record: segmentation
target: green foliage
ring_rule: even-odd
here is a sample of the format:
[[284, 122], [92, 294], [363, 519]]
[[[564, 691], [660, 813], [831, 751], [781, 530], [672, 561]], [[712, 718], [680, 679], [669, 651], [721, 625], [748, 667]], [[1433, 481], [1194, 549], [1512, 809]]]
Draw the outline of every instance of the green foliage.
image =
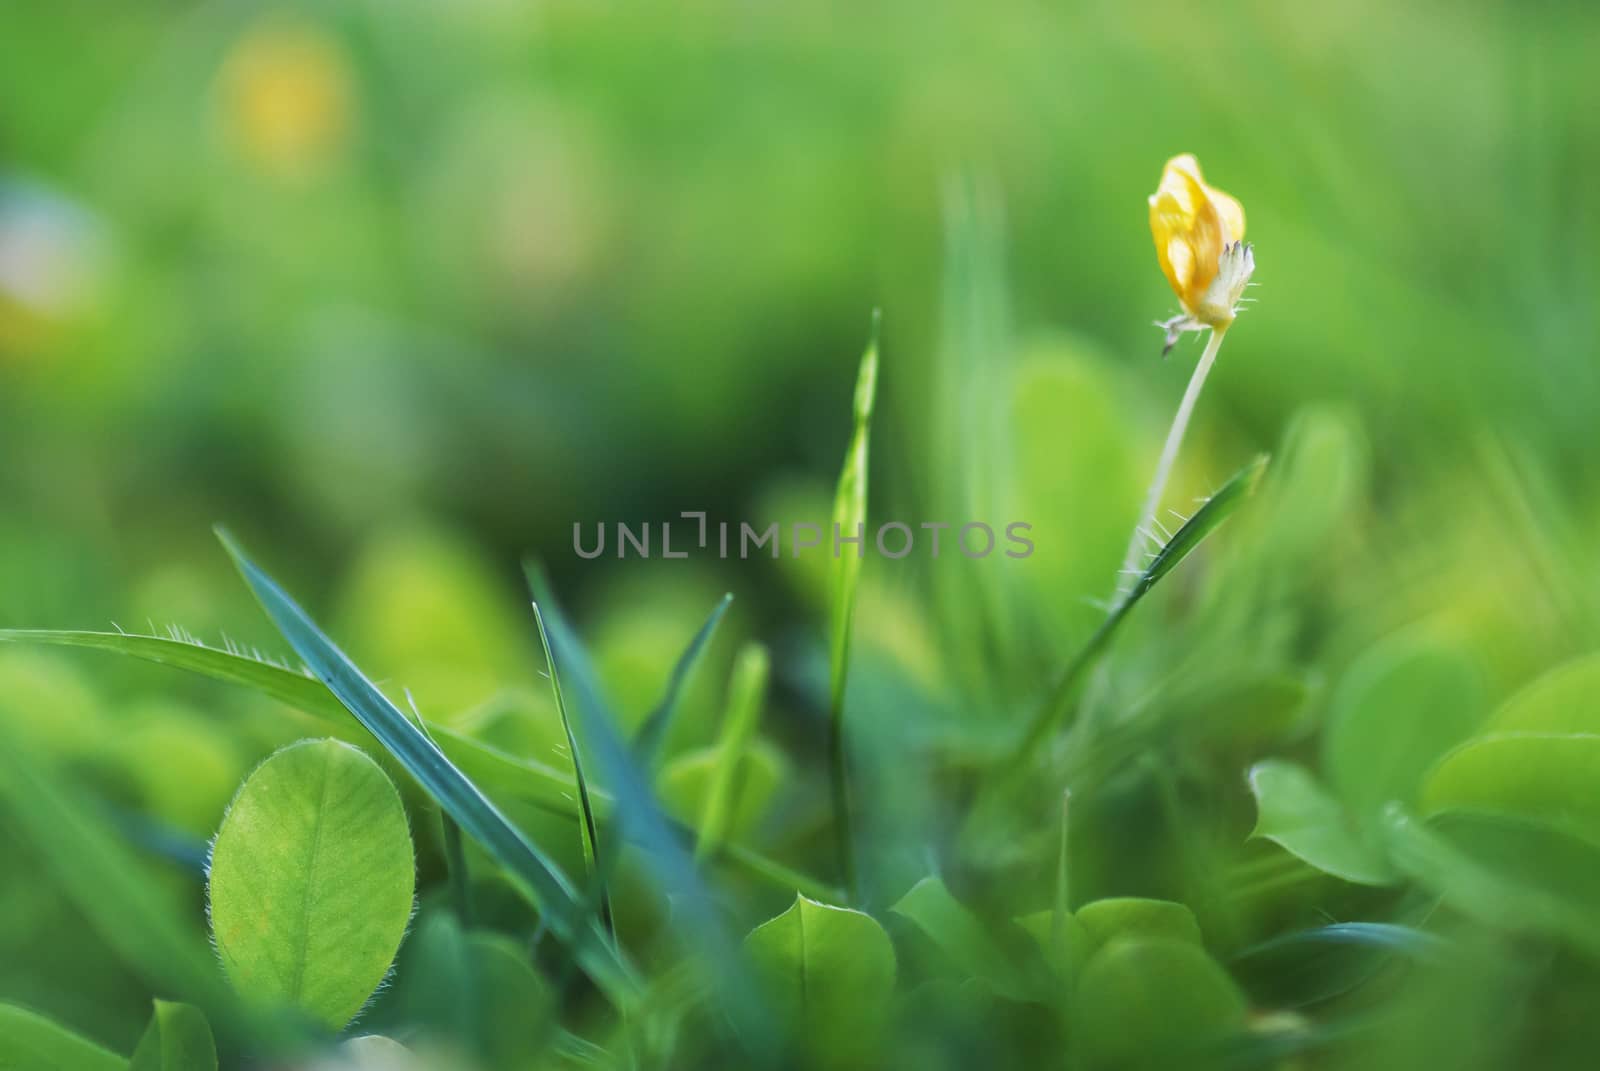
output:
[[45, 872], [86, 919], [110, 952], [142, 977], [216, 1012], [231, 1009], [225, 989], [216, 979], [202, 937], [187, 921], [179, 902], [89, 800], [71, 788], [49, 762], [16, 740], [0, 737], [0, 796], [16, 829], [43, 861]]
[[696, 854], [702, 858], [715, 853], [734, 827], [747, 832], [750, 822], [734, 822], [738, 806], [747, 800], [752, 801], [748, 809], [759, 816], [764, 804], [776, 790], [781, 776], [768, 765], [768, 781], [765, 787], [753, 787], [750, 780], [759, 776], [760, 761], [748, 757], [763, 754], [750, 748], [760, 722], [769, 672], [769, 658], [764, 647], [752, 644], [742, 650], [736, 662], [725, 713], [701, 809]]
[[1067, 709], [1068, 701], [1083, 672], [1090, 666], [1112, 638], [1135, 605], [1222, 524], [1255, 489], [1268, 463], [1264, 454], [1234, 474], [1203, 503], [1155, 553], [1121, 591], [1098, 628], [1057, 677], [1047, 699], [1034, 716], [1021, 740], [1016, 757], [1019, 764], [1027, 760]]
[[1011, 999], [1025, 999], [1029, 992], [1029, 982], [1015, 962], [985, 929], [983, 922], [951, 894], [941, 879], [931, 876], [918, 881], [890, 910], [914, 924], [965, 977], [982, 981], [998, 993]]
[[191, 1005], [158, 1000], [154, 1004], [151, 1020], [131, 1058], [129, 1071], [218, 1071], [218, 1057], [210, 1026], [203, 1013]]
[[[850, 783], [849, 752], [845, 722], [845, 703], [851, 653], [851, 633], [867, 537], [868, 461], [871, 423], [876, 396], [879, 356], [879, 315], [875, 312], [872, 337], [861, 359], [854, 395], [852, 434], [834, 496], [831, 531], [823, 541], [838, 551], [831, 570], [829, 628], [829, 764], [839, 869], [848, 890], [855, 894], [856, 868]], [[859, 539], [852, 554], [834, 540], [853, 536]]]
[[[744, 748], [737, 758], [729, 761], [723, 748], [717, 746], [686, 751], [673, 758], [664, 768], [657, 787], [665, 807], [683, 821], [698, 825], [702, 832], [695, 851], [704, 859], [728, 837], [743, 838], [754, 832], [782, 788], [787, 767], [781, 752], [759, 741]], [[718, 801], [713, 795], [725, 783], [727, 795]], [[708, 814], [717, 822], [715, 826], [706, 824]], [[716, 839], [708, 839], [705, 831], [710, 829]]]
[[1167, 901], [1139, 898], [1109, 898], [1083, 905], [1074, 914], [1094, 945], [1102, 945], [1116, 938], [1140, 938], [1171, 940], [1190, 943], [1198, 947], [1202, 944], [1200, 929], [1192, 911], [1184, 904]]
[[337, 1029], [354, 1017], [387, 974], [411, 916], [414, 886], [414, 862], [410, 835], [400, 797], [382, 770], [359, 750], [336, 740], [304, 741], [277, 752], [250, 775], [231, 804], [213, 844], [208, 877], [209, 914], [218, 955], [236, 988], [252, 1000], [295, 1008]]
[[1370, 818], [1391, 802], [1415, 801], [1424, 772], [1454, 745], [1464, 740], [1483, 719], [1484, 709], [1475, 664], [1460, 652], [1428, 640], [1402, 637], [1369, 649], [1345, 672], [1334, 695], [1323, 740], [1324, 760], [1331, 786], [1343, 803], [1362, 818]]
[[327, 638], [280, 587], [224, 539], [241, 572], [268, 613], [318, 677], [467, 834], [483, 845], [541, 911], [551, 930], [571, 943], [580, 962], [596, 981], [616, 993], [630, 988], [629, 971], [614, 949], [581, 912], [575, 891], [564, 874], [505, 818], [471, 781], [409, 720], [396, 709]]
[[[1143, 5], [861, 5], [842, 21], [787, 5], [134, 5], [0, 4], [0, 456], [0, 700], [0, 1068], [234, 1066], [499, 1071], [547, 1068], [1063, 1067], [1081, 1071], [1591, 1068], [1600, 1049], [1600, 655], [1593, 282], [1600, 274], [1591, 57], [1600, 9], [1574, 4], [1397, 11], [1371, 0], [1301, 11]], [[282, 994], [232, 978], [205, 947], [205, 841], [251, 768], [297, 740], [325, 735], [365, 749], [416, 890], [417, 926], [402, 942], [403, 881], [340, 851], [319, 964], [373, 981], [388, 959], [363, 933], [381, 923], [396, 964], [354, 1028], [264, 1013]], [[1114, 575], [1143, 484], [1198, 347], [1159, 360], [1150, 321], [1177, 310], [1151, 259], [1141, 203], [1164, 157], [1190, 146], [1247, 211], [1261, 271], [1177, 460], [1151, 561]], [[911, 524], [919, 545], [908, 561], [828, 553], [716, 555], [717, 521]], [[204, 530], [217, 515], [278, 545], [285, 586], [239, 563], [278, 631], [258, 620]], [[568, 554], [573, 522], [653, 526], [653, 560]], [[973, 560], [949, 548], [962, 522], [1028, 522], [1034, 554]], [[548, 564], [550, 627], [542, 663], [512, 563], [525, 552]], [[893, 391], [877, 396], [880, 345], [852, 349], [868, 300], [892, 311]], [[368, 841], [378, 829], [319, 797], [306, 815]], [[250, 892], [319, 873], [274, 864]], [[13, 625], [108, 622], [105, 632], [17, 631]], [[312, 943], [274, 925], [266, 959]], [[660, 561], [663, 521], [692, 561]], [[936, 559], [918, 521], [950, 524]]]
[[1253, 836], [1273, 840], [1312, 866], [1349, 881], [1367, 884], [1386, 884], [1394, 877], [1380, 849], [1363, 838], [1349, 814], [1303, 767], [1281, 760], [1267, 760], [1253, 766], [1248, 777], [1257, 804], [1258, 817]]
[[1246, 1002], [1225, 971], [1199, 947], [1187, 941], [1153, 938], [1116, 938], [1092, 956], [1085, 966], [1073, 999], [1073, 1018], [1089, 1067], [1160, 1067], [1192, 1064], [1193, 1057], [1243, 1027]]
[[883, 1034], [896, 977], [896, 956], [888, 935], [870, 915], [797, 896], [791, 908], [751, 931], [743, 944], [766, 991], [772, 995], [773, 1008], [802, 1047], [831, 1065], [869, 1060]]
[[127, 1071], [127, 1061], [38, 1014], [10, 1004], [0, 1003], [0, 1068], [4, 1071]]

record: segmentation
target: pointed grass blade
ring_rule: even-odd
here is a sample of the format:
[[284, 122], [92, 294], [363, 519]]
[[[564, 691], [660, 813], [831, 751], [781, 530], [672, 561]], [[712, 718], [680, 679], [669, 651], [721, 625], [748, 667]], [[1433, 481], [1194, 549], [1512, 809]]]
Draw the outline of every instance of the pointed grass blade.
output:
[[[831, 576], [829, 763], [839, 870], [852, 899], [856, 892], [854, 835], [844, 720], [844, 702], [848, 679], [851, 630], [864, 549], [858, 541], [856, 554], [835, 554]], [[868, 467], [871, 423], [875, 404], [879, 357], [880, 314], [875, 310], [871, 337], [860, 363], [854, 396], [852, 434], [836, 489], [833, 512], [835, 538], [847, 531], [864, 540], [868, 493]]]
[[1024, 763], [1065, 713], [1071, 693], [1082, 674], [1107, 645], [1128, 613], [1152, 588], [1175, 569], [1253, 493], [1268, 463], [1267, 455], [1259, 455], [1222, 485], [1160, 548], [1113, 605], [1102, 624], [1061, 672], [1046, 701], [1041, 705], [1020, 741], [1013, 759], [1016, 764]]
[[582, 911], [579, 898], [569, 879], [553, 861], [518, 831], [466, 776], [360, 672], [275, 581], [252, 562], [226, 532], [218, 533], [246, 582], [282, 634], [313, 673], [465, 832], [481, 845], [539, 910], [548, 929], [568, 946], [580, 967], [615, 1000], [626, 1004], [638, 986], [631, 969]]

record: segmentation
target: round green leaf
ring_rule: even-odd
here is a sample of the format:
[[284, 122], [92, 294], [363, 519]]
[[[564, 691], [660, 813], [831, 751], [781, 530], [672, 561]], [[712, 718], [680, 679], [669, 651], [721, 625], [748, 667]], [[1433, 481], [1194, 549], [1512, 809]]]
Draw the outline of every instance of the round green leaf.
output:
[[1201, 931], [1193, 912], [1184, 904], [1163, 900], [1139, 898], [1108, 898], [1085, 904], [1076, 911], [1076, 917], [1096, 947], [1118, 937], [1178, 940], [1199, 947], [1202, 943]]
[[1390, 801], [1413, 802], [1424, 773], [1440, 756], [1469, 736], [1483, 718], [1483, 698], [1475, 663], [1459, 652], [1430, 640], [1407, 636], [1385, 642], [1364, 653], [1348, 670], [1336, 691], [1324, 739], [1325, 768], [1336, 796], [1359, 818], [1372, 819]]
[[1568, 733], [1600, 733], [1600, 655], [1590, 655], [1567, 663], [1541, 676], [1504, 703], [1492, 716], [1486, 728], [1493, 732]]
[[1185, 1065], [1162, 1057], [1214, 1043], [1244, 1025], [1245, 1000], [1231, 979], [1202, 949], [1185, 941], [1116, 937], [1090, 959], [1081, 976], [1073, 1004], [1078, 1039], [1091, 1065], [1173, 1067]]
[[275, 753], [250, 775], [233, 801], [214, 842], [208, 881], [210, 915], [216, 946], [226, 972], [238, 990], [252, 1000], [293, 1006], [338, 1029], [348, 1022], [377, 988], [394, 958], [410, 918], [414, 885], [414, 861], [408, 826], [398, 793], [383, 771], [359, 749], [332, 739], [296, 743]]
[[129, 1071], [217, 1071], [218, 1059], [213, 1036], [205, 1015], [193, 1005], [156, 1000], [151, 1020], [132, 1057]]
[[1324, 872], [1354, 883], [1381, 885], [1393, 881], [1393, 874], [1381, 851], [1362, 839], [1343, 809], [1305, 768], [1283, 760], [1264, 760], [1250, 769], [1249, 782], [1258, 806], [1258, 822], [1252, 835], [1273, 840], [1303, 861]]
[[1600, 844], [1600, 734], [1511, 732], [1490, 734], [1462, 745], [1446, 757], [1428, 779], [1422, 802], [1425, 814], [1456, 810], [1510, 816], [1550, 825], [1587, 840]]
[[814, 1049], [841, 1057], [867, 1049], [879, 1028], [895, 984], [896, 960], [889, 936], [875, 920], [861, 912], [823, 904], [800, 895], [786, 912], [754, 929], [745, 939], [745, 948], [780, 1017], [793, 1028], [795, 1035]]

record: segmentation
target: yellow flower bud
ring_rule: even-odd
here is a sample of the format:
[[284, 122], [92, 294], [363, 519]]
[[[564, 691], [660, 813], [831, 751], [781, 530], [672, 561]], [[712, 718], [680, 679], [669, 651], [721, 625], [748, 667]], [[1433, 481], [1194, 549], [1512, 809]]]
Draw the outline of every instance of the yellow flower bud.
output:
[[1238, 302], [1254, 266], [1252, 249], [1243, 243], [1245, 224], [1243, 209], [1235, 198], [1206, 184], [1195, 156], [1185, 153], [1167, 161], [1158, 190], [1149, 197], [1150, 221], [1159, 264], [1179, 300], [1185, 315], [1159, 324], [1168, 330], [1168, 349], [1183, 330], [1225, 329], [1235, 318]]

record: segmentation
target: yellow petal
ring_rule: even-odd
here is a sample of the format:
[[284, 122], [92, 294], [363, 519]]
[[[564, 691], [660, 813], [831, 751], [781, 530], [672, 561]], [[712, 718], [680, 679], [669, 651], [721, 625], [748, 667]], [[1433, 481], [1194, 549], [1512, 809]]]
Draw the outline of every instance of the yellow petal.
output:
[[1243, 240], [1245, 232], [1245, 221], [1243, 209], [1237, 199], [1217, 189], [1208, 187], [1207, 191], [1210, 199], [1215, 208], [1222, 227], [1224, 244], [1230, 244]]
[[1185, 310], [1193, 313], [1216, 274], [1223, 246], [1243, 239], [1244, 215], [1238, 200], [1206, 185], [1198, 162], [1192, 154], [1181, 154], [1167, 161], [1157, 191], [1149, 198], [1151, 227], [1160, 266]]

